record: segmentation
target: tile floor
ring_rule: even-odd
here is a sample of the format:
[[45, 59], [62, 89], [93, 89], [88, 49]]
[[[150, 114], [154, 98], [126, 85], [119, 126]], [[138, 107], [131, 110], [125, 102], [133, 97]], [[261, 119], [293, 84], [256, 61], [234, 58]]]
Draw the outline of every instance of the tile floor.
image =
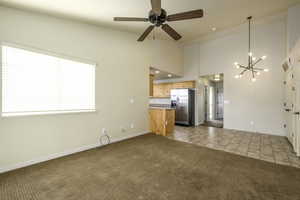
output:
[[287, 165], [300, 168], [300, 158], [296, 157], [288, 140], [284, 137], [261, 134], [217, 128], [201, 126], [195, 127], [188, 127], [176, 126], [174, 133], [168, 136], [168, 138], [191, 143], [210, 148], [224, 151], [249, 157], [283, 165]]

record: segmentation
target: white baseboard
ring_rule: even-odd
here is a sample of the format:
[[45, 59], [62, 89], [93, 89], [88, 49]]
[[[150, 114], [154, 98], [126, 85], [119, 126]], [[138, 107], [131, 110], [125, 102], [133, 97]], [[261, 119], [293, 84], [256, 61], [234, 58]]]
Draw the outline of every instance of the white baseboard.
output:
[[[62, 152], [53, 154], [43, 157], [19, 163], [9, 166], [0, 168], [0, 174], [3, 173], [17, 169], [40, 163], [43, 162], [58, 158], [73, 154], [88, 150], [102, 146], [105, 146], [98, 143], [94, 144], [92, 144], [83, 146], [75, 149], [69, 150]], [[115, 143], [118, 142], [132, 138], [150, 133], [150, 131], [144, 131], [146, 132], [139, 133], [124, 137], [120, 138], [113, 139], [112, 138], [111, 143]]]

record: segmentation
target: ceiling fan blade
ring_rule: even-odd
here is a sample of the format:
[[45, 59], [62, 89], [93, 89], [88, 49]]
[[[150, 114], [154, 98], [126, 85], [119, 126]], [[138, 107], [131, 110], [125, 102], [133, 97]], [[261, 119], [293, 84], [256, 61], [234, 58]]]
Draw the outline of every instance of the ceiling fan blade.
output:
[[151, 0], [152, 10], [155, 14], [159, 16], [160, 14], [161, 16], [161, 0]]
[[198, 10], [190, 11], [176, 14], [170, 15], [167, 17], [167, 21], [175, 21], [186, 20], [190, 19], [199, 18], [203, 17], [203, 10], [201, 9]]
[[129, 17], [114, 17], [114, 21], [131, 21], [144, 22], [148, 22], [148, 18], [143, 18]]
[[151, 32], [154, 28], [156, 26], [152, 25], [150, 26], [146, 29], [146, 30], [140, 37], [138, 40], [140, 42], [144, 41], [145, 39]]
[[163, 30], [170, 36], [175, 40], [178, 40], [182, 38], [183, 37], [179, 34], [171, 27], [167, 24], [163, 24], [162, 27]]

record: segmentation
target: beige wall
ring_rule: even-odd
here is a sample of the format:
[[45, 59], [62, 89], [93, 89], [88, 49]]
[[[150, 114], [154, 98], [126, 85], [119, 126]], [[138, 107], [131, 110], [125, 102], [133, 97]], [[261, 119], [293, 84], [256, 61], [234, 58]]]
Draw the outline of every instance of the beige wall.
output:
[[[199, 72], [199, 76], [224, 73], [224, 98], [227, 102], [224, 106], [224, 124], [225, 128], [264, 133], [276, 135], [285, 135], [284, 125], [283, 110], [282, 106], [283, 102], [283, 73], [281, 65], [286, 55], [286, 18], [283, 16], [277, 16], [263, 23], [259, 23], [254, 26], [253, 33], [253, 53], [257, 56], [267, 55], [268, 57], [266, 61], [262, 63], [261, 67], [265, 67], [270, 69], [270, 73], [264, 73], [258, 78], [256, 83], [252, 83], [249, 78], [245, 77], [238, 81], [234, 77], [240, 70], [234, 69], [233, 62], [247, 63], [247, 24], [243, 25], [225, 33], [219, 33], [214, 37], [203, 41], [192, 42], [186, 45], [185, 51], [189, 51], [199, 52], [195, 56], [183, 58], [190, 60], [183, 63], [195, 63], [199, 62], [198, 68]], [[198, 69], [191, 69], [188, 71], [195, 71]]]
[[298, 4], [294, 6], [289, 8], [288, 12], [287, 27], [287, 52], [290, 53], [291, 53], [291, 51], [295, 46], [299, 39], [300, 35], [300, 28], [299, 24], [300, 12], [300, 4]]
[[[0, 7], [0, 42], [9, 42], [71, 56], [86, 59], [97, 62], [96, 79], [96, 113], [89, 113], [58, 115], [0, 118], [0, 171], [13, 167], [27, 161], [39, 159], [58, 153], [67, 151], [89, 145], [98, 143], [102, 128], [106, 128], [114, 140], [148, 131], [148, 80], [149, 66], [153, 66], [179, 75], [183, 73], [182, 69], [183, 57], [181, 49], [172, 41], [155, 41], [149, 40], [143, 43], [136, 43], [137, 35], [79, 23], [67, 20]], [[126, 128], [125, 132], [121, 132], [121, 127]], [[134, 123], [134, 128], [130, 128], [130, 123]], [[134, 99], [134, 104], [130, 103], [130, 99]]]

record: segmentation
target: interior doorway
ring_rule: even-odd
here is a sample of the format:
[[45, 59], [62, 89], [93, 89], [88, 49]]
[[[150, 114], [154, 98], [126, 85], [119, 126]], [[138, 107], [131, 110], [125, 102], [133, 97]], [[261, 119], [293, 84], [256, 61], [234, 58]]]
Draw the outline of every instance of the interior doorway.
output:
[[203, 117], [203, 123], [200, 125], [212, 127], [223, 128], [224, 114], [224, 75], [222, 74], [216, 74], [214, 75], [204, 76], [200, 78], [199, 82], [203, 89], [203, 98], [202, 98], [204, 102], [202, 102], [204, 110], [203, 108], [201, 112], [201, 114]]

